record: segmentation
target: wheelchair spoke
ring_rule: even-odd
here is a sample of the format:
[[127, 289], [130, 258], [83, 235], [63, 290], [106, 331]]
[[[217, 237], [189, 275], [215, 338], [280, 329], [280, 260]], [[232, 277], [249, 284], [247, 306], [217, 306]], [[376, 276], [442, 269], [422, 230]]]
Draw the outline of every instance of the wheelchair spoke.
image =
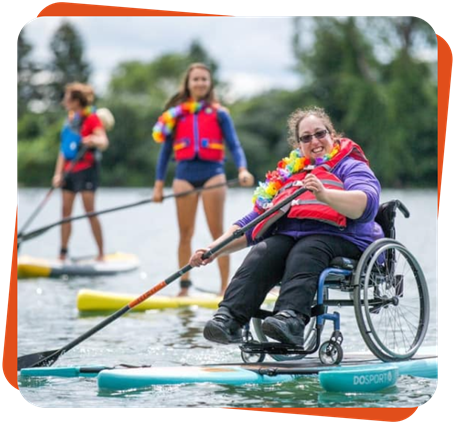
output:
[[[429, 319], [429, 298], [424, 276], [416, 260], [404, 246], [394, 240], [384, 239], [365, 251], [358, 265], [361, 269], [356, 271], [356, 293], [354, 301], [359, 328], [367, 345], [380, 359], [387, 360], [407, 359], [413, 355], [424, 339]], [[362, 281], [358, 275], [362, 275]]]

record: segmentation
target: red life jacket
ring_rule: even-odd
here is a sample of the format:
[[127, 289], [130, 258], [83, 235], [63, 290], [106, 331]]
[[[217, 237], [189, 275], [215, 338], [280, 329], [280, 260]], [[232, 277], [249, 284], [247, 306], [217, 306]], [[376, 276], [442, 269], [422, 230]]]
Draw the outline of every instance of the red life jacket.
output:
[[[79, 160], [74, 166], [72, 170], [73, 173], [81, 171], [95, 166], [97, 161], [96, 154], [96, 148], [90, 148], [85, 152]], [[99, 118], [96, 113], [92, 113], [84, 119], [81, 127], [80, 132], [81, 138], [85, 137], [91, 134], [98, 128], [104, 128]], [[64, 169], [65, 172], [69, 170], [73, 166], [71, 160], [65, 160]]]
[[[314, 194], [310, 191], [307, 191], [260, 223], [254, 229], [252, 235], [253, 239], [260, 237], [279, 219], [286, 214], [290, 218], [307, 219], [311, 219], [337, 226], [339, 228], [346, 228], [348, 218], [327, 205], [317, 200]], [[319, 178], [325, 188], [336, 190], [344, 190], [344, 183], [330, 171], [342, 160], [348, 156], [361, 161], [368, 165], [369, 163], [360, 147], [355, 143], [348, 139], [341, 139], [341, 148], [339, 153], [332, 159], [316, 167], [310, 167], [290, 177], [284, 186], [280, 190], [271, 202], [271, 206], [278, 204], [296, 191], [302, 186], [301, 182], [310, 171]]]
[[175, 129], [173, 147], [175, 158], [178, 161], [195, 159], [196, 155], [202, 160], [219, 162], [224, 160], [224, 151], [223, 134], [220, 126], [218, 122], [218, 117], [216, 108], [212, 106], [208, 106], [197, 113], [193, 114], [186, 114], [178, 119]]

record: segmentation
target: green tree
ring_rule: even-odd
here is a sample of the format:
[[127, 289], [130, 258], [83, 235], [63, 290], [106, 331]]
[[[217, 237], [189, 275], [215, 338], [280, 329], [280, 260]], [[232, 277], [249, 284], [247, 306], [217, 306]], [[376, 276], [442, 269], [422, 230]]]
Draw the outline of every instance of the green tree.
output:
[[120, 96], [133, 99], [138, 103], [149, 104], [147, 103], [160, 104], [162, 108], [167, 100], [178, 91], [184, 73], [189, 65], [194, 62], [201, 62], [207, 65], [211, 70], [216, 84], [218, 85], [218, 65], [215, 61], [198, 41], [192, 41], [186, 53], [166, 53], [149, 62], [135, 61], [121, 62], [114, 70], [108, 88], [108, 95]]
[[[218, 66], [203, 47], [197, 41], [193, 41], [184, 53], [166, 53], [149, 62], [131, 61], [121, 63], [114, 69], [106, 95], [103, 100], [98, 106], [107, 106], [113, 113], [116, 120], [115, 128], [109, 133], [110, 145], [103, 158], [103, 179], [116, 186], [152, 186], [155, 178], [155, 166], [160, 148], [151, 138], [152, 128], [168, 99], [178, 91], [183, 74], [189, 65], [194, 62], [202, 62], [208, 65], [213, 71], [216, 78]], [[168, 182], [172, 176], [172, 172], [168, 172]]]
[[[19, 37], [18, 49], [19, 101], [19, 109], [23, 112], [19, 115], [18, 128], [18, 175], [20, 184], [39, 186], [49, 186], [59, 147], [59, 133], [65, 113], [60, 104], [65, 84], [75, 81], [87, 82], [90, 74], [90, 67], [84, 59], [83, 44], [81, 37], [73, 26], [66, 22], [58, 28], [51, 41], [51, 49], [53, 57], [48, 65], [35, 65], [28, 59], [32, 48], [22, 33]], [[38, 100], [36, 110], [26, 110], [31, 100]], [[37, 75], [48, 78], [44, 82], [39, 84], [34, 82]]]
[[434, 31], [428, 23], [421, 19], [412, 17], [399, 17], [389, 18], [379, 17], [357, 18], [358, 24], [362, 26], [365, 35], [378, 53], [376, 54], [382, 57], [384, 62], [390, 62], [390, 60], [398, 55], [406, 55], [416, 59], [429, 52], [435, 53], [435, 48], [437, 45], [437, 39]]
[[[289, 92], [285, 90], [273, 90], [259, 94], [249, 99], [237, 102], [230, 107], [232, 117], [247, 158], [249, 170], [262, 182], [267, 171], [275, 168], [279, 159], [288, 155], [291, 149], [287, 141], [287, 119], [291, 111], [301, 107], [302, 91]], [[233, 167], [227, 169], [233, 170]]]
[[[431, 64], [419, 57], [418, 53], [435, 46], [435, 35], [425, 22], [415, 18], [349, 18], [316, 18], [311, 21], [315, 41], [309, 46], [301, 44], [302, 36], [294, 35], [294, 50], [297, 60], [297, 70], [302, 74], [305, 105], [314, 104], [324, 107], [334, 121], [335, 127], [360, 144], [364, 149], [378, 177], [384, 186], [434, 185], [437, 173], [437, 146], [436, 142], [437, 98], [436, 85], [431, 72]], [[425, 160], [420, 159], [425, 153]]]
[[410, 17], [400, 17], [391, 21], [393, 30], [396, 35], [397, 43], [393, 58], [383, 69], [384, 81], [387, 96], [390, 127], [390, 136], [395, 144], [395, 154], [399, 163], [395, 177], [394, 185], [401, 186], [430, 185], [435, 188], [437, 183], [437, 82], [432, 77], [432, 70], [427, 61], [423, 59], [419, 52], [427, 51], [437, 45], [436, 35], [430, 26], [424, 21], [418, 18]]
[[50, 106], [54, 108], [60, 107], [60, 103], [64, 90], [65, 85], [71, 82], [77, 81], [85, 83], [89, 81], [91, 70], [89, 63], [84, 58], [84, 44], [80, 35], [74, 26], [68, 22], [64, 22], [57, 30], [52, 39], [50, 44], [50, 48], [52, 52], [52, 58], [47, 70], [51, 73], [51, 80], [47, 86], [46, 98], [50, 102]]
[[39, 98], [38, 92], [33, 83], [33, 77], [39, 70], [38, 66], [31, 58], [33, 47], [26, 38], [24, 28], [20, 33], [18, 39], [18, 48], [17, 53], [18, 61], [17, 65], [18, 75], [18, 118], [20, 119], [27, 110], [30, 101]]

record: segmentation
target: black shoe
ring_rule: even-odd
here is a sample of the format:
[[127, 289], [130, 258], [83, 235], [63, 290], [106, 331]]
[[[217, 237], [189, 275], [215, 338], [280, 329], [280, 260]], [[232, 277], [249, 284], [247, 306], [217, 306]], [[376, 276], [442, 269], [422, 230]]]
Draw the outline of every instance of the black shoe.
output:
[[210, 341], [223, 344], [236, 343], [241, 343], [243, 340], [241, 326], [234, 318], [227, 309], [222, 307], [218, 311], [214, 316], [212, 320], [208, 321], [204, 329], [203, 334], [206, 339]]
[[279, 312], [273, 316], [266, 318], [262, 325], [262, 330], [266, 336], [283, 343], [299, 346], [303, 346], [303, 337], [305, 324], [303, 317], [292, 310], [285, 310]]

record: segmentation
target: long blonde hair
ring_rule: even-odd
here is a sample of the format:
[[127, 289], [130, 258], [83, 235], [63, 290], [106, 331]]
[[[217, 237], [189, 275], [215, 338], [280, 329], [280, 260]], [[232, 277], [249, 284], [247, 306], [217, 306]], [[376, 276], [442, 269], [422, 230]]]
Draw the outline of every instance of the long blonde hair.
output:
[[179, 90], [166, 104], [164, 109], [168, 109], [186, 101], [191, 97], [188, 85], [191, 72], [195, 69], [202, 69], [207, 71], [210, 75], [210, 80], [211, 82], [209, 91], [206, 96], [204, 100], [211, 104], [217, 102], [215, 93], [214, 88], [214, 83], [211, 71], [208, 66], [202, 63], [197, 62], [191, 64], [187, 69], [185, 73]]

